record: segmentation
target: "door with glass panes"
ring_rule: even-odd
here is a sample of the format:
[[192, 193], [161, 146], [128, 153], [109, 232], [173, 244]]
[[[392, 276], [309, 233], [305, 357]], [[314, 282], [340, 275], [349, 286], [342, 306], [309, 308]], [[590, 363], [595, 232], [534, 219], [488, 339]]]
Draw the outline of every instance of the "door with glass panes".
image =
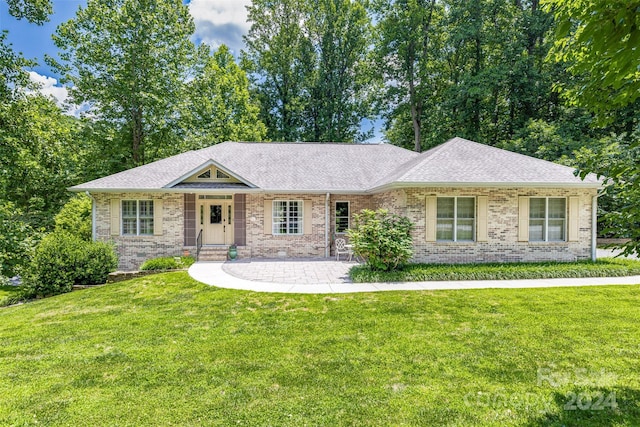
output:
[[233, 205], [231, 200], [202, 200], [200, 207], [200, 224], [202, 228], [203, 236], [203, 244], [207, 245], [226, 244], [233, 244], [233, 220], [232, 215]]

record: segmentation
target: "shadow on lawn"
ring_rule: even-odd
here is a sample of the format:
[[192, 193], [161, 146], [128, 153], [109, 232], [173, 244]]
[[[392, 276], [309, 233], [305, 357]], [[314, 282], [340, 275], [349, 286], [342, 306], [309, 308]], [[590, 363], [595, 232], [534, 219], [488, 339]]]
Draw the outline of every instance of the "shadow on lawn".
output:
[[568, 392], [555, 392], [548, 412], [537, 418], [532, 419], [527, 425], [531, 427], [538, 426], [601, 426], [640, 425], [640, 390], [623, 387], [608, 388], [596, 387], [578, 387]]

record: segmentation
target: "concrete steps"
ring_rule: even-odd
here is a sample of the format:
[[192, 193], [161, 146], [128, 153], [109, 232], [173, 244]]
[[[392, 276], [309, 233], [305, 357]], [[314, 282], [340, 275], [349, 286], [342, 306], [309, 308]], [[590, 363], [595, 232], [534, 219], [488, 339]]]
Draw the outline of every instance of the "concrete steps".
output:
[[200, 251], [198, 261], [227, 261], [228, 245], [221, 245], [219, 246], [203, 246]]

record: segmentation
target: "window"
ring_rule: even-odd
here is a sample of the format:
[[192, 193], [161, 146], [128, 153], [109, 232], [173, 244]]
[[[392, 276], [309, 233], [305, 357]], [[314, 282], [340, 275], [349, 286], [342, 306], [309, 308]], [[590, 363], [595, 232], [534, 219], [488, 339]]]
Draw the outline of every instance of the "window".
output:
[[335, 225], [335, 232], [341, 234], [346, 232], [349, 228], [349, 213], [350, 209], [349, 202], [336, 202], [335, 207], [336, 224]]
[[303, 201], [286, 201], [274, 200], [272, 206], [272, 230], [273, 234], [284, 235], [289, 234], [296, 235], [303, 234], [303, 216], [302, 212], [303, 208]]
[[221, 179], [229, 179], [230, 177], [230, 176], [219, 170], [216, 170], [216, 178]]
[[122, 203], [122, 235], [153, 235], [154, 231], [154, 223], [153, 200], [124, 200]]
[[207, 179], [211, 178], [211, 169], [207, 170], [201, 174], [196, 177], [199, 179]]
[[437, 200], [437, 210], [436, 239], [440, 241], [473, 241], [475, 233], [475, 198], [471, 197], [439, 197]]
[[566, 225], [566, 198], [530, 198], [529, 205], [529, 241], [565, 241]]

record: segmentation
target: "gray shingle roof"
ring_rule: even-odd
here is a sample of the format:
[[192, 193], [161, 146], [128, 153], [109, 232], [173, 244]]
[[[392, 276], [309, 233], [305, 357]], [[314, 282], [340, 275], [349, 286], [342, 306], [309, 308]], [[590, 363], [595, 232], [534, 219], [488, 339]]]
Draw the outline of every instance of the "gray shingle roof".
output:
[[512, 185], [575, 186], [598, 187], [599, 183], [595, 176], [589, 176], [583, 181], [574, 176], [572, 168], [487, 146], [459, 138], [453, 139], [422, 154], [386, 144], [260, 143], [226, 142], [196, 151], [188, 152], [72, 187], [72, 191], [151, 191], [196, 188], [179, 182], [212, 162], [252, 187], [269, 192], [363, 192], [395, 186], [462, 185]]
[[454, 138], [425, 152], [398, 168], [394, 174], [379, 181], [372, 188], [394, 185], [432, 184], [439, 185], [470, 185], [479, 184], [487, 186], [556, 186], [569, 186], [600, 187], [600, 181], [592, 173], [582, 180], [574, 175], [575, 169], [570, 167], [497, 148], [460, 138]]

